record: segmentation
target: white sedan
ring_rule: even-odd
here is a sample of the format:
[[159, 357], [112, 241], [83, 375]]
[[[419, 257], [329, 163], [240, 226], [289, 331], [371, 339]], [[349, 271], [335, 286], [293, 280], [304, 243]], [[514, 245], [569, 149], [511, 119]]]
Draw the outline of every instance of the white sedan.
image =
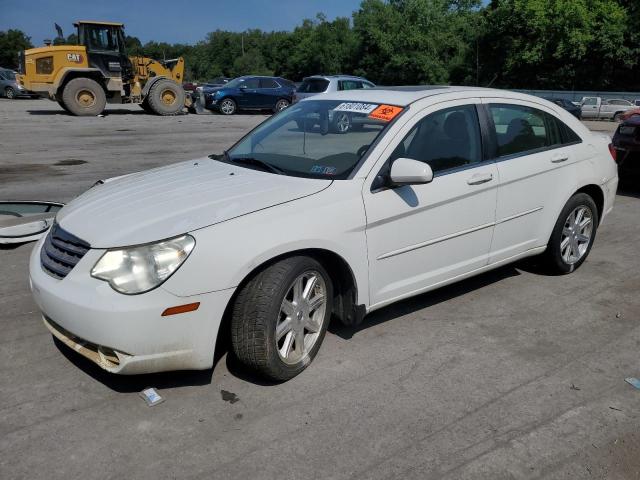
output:
[[287, 380], [304, 370], [317, 354], [332, 316], [347, 324], [358, 324], [367, 313], [389, 304], [539, 253], [556, 273], [570, 273], [585, 261], [593, 244], [597, 228], [612, 208], [619, 178], [608, 140], [592, 133], [562, 108], [541, 99], [507, 91], [451, 87], [414, 89], [378, 89], [332, 93], [306, 99], [267, 120], [224, 153], [113, 179], [92, 188], [59, 211], [53, 230], [35, 246], [30, 263], [31, 288], [46, 325], [55, 337], [110, 372], [132, 374], [171, 370], [211, 368], [219, 332], [228, 332], [233, 354], [248, 367], [272, 379]]

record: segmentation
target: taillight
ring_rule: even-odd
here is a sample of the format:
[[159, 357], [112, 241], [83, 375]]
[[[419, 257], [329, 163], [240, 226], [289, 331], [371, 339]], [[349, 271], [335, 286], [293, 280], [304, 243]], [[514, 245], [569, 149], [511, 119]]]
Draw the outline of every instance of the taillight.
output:
[[616, 162], [617, 162], [617, 151], [611, 142], [608, 146], [612, 159]]

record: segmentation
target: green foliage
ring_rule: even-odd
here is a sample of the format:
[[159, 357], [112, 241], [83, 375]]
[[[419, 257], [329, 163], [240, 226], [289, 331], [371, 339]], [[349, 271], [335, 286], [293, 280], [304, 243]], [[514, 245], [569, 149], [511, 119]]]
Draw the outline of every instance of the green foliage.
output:
[[[379, 84], [436, 84], [447, 83], [520, 88], [640, 90], [640, 0], [448, 0], [363, 0], [352, 18], [340, 18], [330, 21], [322, 14], [304, 21], [292, 31], [265, 32], [257, 29], [238, 32], [215, 30], [195, 45], [175, 44], [154, 41], [143, 44], [135, 37], [126, 36], [127, 51], [133, 55], [144, 55], [158, 59], [185, 57], [186, 78], [203, 81], [221, 75], [232, 77], [247, 74], [272, 74], [298, 81], [311, 74], [352, 73], [362, 75]], [[16, 29], [0, 33], [0, 65], [15, 66], [17, 50], [30, 46], [29, 39]], [[71, 35], [59, 43], [76, 43], [75, 35]]]
[[26, 36], [22, 31], [14, 29], [10, 29], [6, 31], [0, 31], [0, 67], [15, 69], [18, 67], [18, 52], [19, 52], [32, 47], [30, 37]]

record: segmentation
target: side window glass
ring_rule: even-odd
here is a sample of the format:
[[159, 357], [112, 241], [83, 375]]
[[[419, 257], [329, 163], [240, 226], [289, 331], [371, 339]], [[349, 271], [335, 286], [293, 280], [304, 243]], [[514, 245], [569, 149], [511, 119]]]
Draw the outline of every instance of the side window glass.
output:
[[552, 144], [545, 120], [545, 112], [529, 107], [514, 105], [491, 104], [489, 108], [493, 119], [497, 141], [499, 157], [511, 155], [546, 147]]
[[583, 105], [592, 106], [593, 106], [597, 105], [597, 99], [592, 97], [590, 98], [585, 99]]
[[277, 88], [280, 86], [272, 79], [260, 79], [260, 88]]
[[363, 88], [360, 86], [362, 85], [358, 86], [358, 82], [350, 80], [343, 80], [339, 82], [339, 90], [352, 90], [360, 88]]
[[252, 79], [247, 79], [244, 83], [245, 87], [249, 89], [255, 89], [259, 88], [260, 84], [260, 83], [259, 79], [255, 78], [250, 78]]
[[375, 88], [374, 87], [374, 85], [368, 82], [362, 82], [364, 90], [365, 89]]
[[435, 173], [482, 162], [482, 150], [481, 137], [477, 112], [474, 105], [466, 105], [441, 110], [428, 115], [416, 124], [392, 154], [391, 161], [401, 157], [415, 159], [429, 164]]

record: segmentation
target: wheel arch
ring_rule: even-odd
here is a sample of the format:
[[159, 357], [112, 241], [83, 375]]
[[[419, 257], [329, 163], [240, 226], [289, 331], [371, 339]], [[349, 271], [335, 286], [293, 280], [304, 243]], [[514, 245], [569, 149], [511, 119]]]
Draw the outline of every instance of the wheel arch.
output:
[[226, 308], [223, 323], [227, 323], [230, 310], [236, 299], [238, 293], [255, 275], [281, 260], [295, 256], [307, 256], [316, 260], [326, 269], [330, 276], [334, 286], [333, 314], [346, 325], [355, 325], [360, 323], [366, 312], [366, 306], [358, 304], [358, 286], [356, 277], [351, 267], [343, 257], [333, 251], [322, 248], [305, 248], [282, 253], [269, 258], [253, 268], [242, 280], [237, 287]]
[[80, 69], [64, 68], [54, 82], [55, 93], [56, 99], [61, 99], [64, 88], [71, 80], [78, 78], [89, 78], [96, 81], [105, 91], [107, 93], [105, 86], [104, 77], [101, 71], [97, 69]]
[[604, 192], [601, 187], [595, 184], [589, 184], [580, 188], [570, 196], [580, 193], [584, 193], [588, 195], [593, 199], [596, 204], [598, 216], [599, 221], [601, 221], [603, 216], [605, 196]]

